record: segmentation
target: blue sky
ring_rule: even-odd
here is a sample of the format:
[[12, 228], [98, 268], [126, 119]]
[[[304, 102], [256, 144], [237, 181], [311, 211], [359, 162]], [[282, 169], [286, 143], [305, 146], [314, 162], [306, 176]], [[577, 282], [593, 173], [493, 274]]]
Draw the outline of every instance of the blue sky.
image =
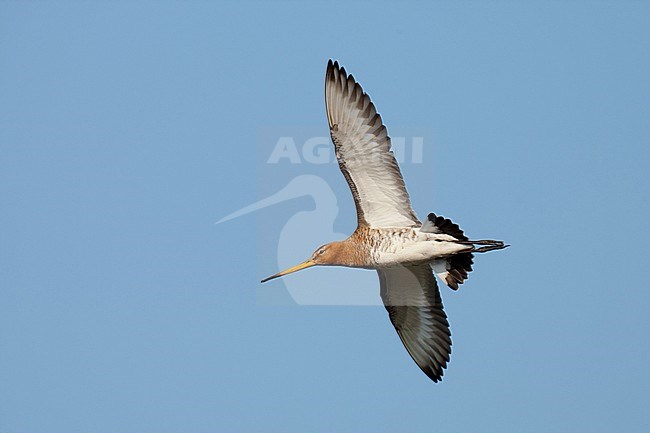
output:
[[[434, 2], [381, 4], [377, 2], [69, 2], [0, 2], [0, 433], [294, 431], [580, 432], [648, 431], [650, 382], [648, 232], [650, 185], [650, 35], [648, 2]], [[499, 238], [513, 245], [507, 250], [478, 257], [471, 278], [457, 293], [441, 287], [454, 338], [452, 360], [442, 383], [433, 384], [420, 372], [401, 345], [382, 306], [304, 306], [294, 300], [281, 280], [260, 287], [259, 279], [277, 271], [282, 223], [316, 205], [307, 197], [299, 197], [215, 226], [215, 221], [274, 192], [299, 175], [319, 175], [338, 199], [336, 220], [315, 224], [295, 238], [305, 242], [283, 251], [304, 260], [328, 232], [349, 233], [354, 229], [354, 210], [344, 180], [334, 164], [266, 164], [279, 136], [327, 136], [322, 87], [327, 59], [336, 58], [357, 77], [375, 101], [392, 137], [425, 137], [422, 162], [403, 164], [404, 178], [419, 216], [435, 211], [455, 220], [473, 237]], [[329, 268], [304, 271], [297, 290], [326, 290], [326, 280], [350, 282], [350, 290], [379, 290], [372, 272]]]

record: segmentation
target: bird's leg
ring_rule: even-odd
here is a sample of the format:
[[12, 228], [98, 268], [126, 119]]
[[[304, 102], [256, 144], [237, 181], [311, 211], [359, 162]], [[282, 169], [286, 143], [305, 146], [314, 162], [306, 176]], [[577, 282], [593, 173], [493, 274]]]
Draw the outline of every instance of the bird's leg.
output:
[[482, 253], [494, 250], [497, 250], [504, 249], [510, 246], [502, 243], [501, 243], [497, 245], [491, 245], [485, 246], [478, 248], [471, 252], [478, 253]]
[[503, 244], [505, 243], [501, 241], [491, 240], [473, 240], [463, 241], [459, 240], [455, 243], [466, 245], [486, 245], [479, 248], [474, 249], [472, 252], [480, 253], [507, 248], [509, 245]]

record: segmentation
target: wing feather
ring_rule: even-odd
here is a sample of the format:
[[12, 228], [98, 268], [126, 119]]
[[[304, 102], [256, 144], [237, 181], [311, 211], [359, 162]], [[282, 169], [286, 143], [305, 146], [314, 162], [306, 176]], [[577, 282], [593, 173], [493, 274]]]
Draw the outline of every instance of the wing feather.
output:
[[339, 166], [351, 190], [355, 203], [359, 226], [386, 227], [411, 227], [421, 225], [412, 208], [399, 167], [391, 149], [391, 142], [386, 129], [370, 98], [352, 76], [347, 74], [344, 68], [329, 60], [326, 76], [326, 108], [332, 140], [334, 144]]
[[443, 371], [450, 359], [451, 349], [451, 335], [448, 322], [435, 278], [428, 264], [423, 264], [415, 266], [401, 267], [378, 270], [381, 289], [381, 296], [388, 312], [389, 317], [405, 347], [413, 359], [427, 376], [436, 382], [442, 379]]

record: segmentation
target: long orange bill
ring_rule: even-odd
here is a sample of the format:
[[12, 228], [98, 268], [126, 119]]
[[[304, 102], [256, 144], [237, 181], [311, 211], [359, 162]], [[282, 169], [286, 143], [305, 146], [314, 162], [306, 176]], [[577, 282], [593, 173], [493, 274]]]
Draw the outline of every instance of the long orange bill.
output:
[[276, 278], [293, 273], [306, 268], [311, 267], [317, 264], [311, 260], [308, 260], [304, 262], [288, 269], [266, 278], [261, 280], [261, 283], [263, 283]]

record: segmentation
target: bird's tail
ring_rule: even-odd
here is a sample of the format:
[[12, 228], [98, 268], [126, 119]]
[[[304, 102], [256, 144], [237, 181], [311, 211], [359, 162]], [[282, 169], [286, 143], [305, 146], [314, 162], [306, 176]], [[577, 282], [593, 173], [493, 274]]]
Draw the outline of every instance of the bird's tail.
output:
[[421, 232], [444, 233], [457, 239], [453, 242], [472, 246], [472, 250], [447, 257], [434, 260], [431, 264], [432, 269], [438, 276], [443, 281], [453, 290], [457, 290], [459, 286], [468, 278], [469, 274], [472, 270], [473, 260], [473, 253], [482, 253], [494, 250], [503, 249], [510, 246], [501, 241], [489, 240], [470, 240], [458, 226], [450, 220], [431, 212], [421, 228]]

